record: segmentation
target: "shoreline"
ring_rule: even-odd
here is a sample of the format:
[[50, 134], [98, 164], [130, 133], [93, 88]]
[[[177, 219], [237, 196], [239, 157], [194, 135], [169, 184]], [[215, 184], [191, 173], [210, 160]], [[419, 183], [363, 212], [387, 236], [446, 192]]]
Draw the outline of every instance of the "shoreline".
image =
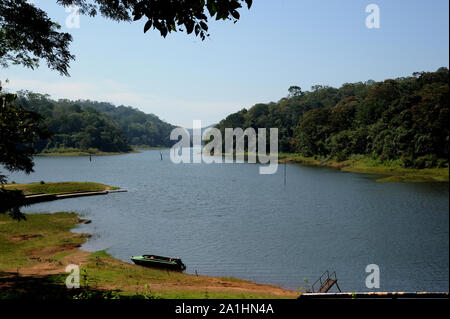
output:
[[[375, 162], [367, 157], [358, 157], [339, 162], [334, 160], [326, 159], [318, 159], [311, 157], [307, 157], [293, 153], [278, 153], [278, 163], [281, 164], [285, 163], [316, 167], [325, 167], [335, 169], [344, 172], [350, 172], [364, 174], [379, 175], [380, 177], [373, 179], [378, 182], [442, 182], [449, 183], [449, 167], [439, 168], [425, 168], [421, 169], [411, 168], [405, 168], [397, 164], [384, 164]], [[212, 156], [236, 156], [236, 154], [224, 153], [218, 153]], [[246, 152], [242, 154], [245, 160], [250, 153]]]
[[24, 194], [23, 205], [27, 205], [58, 200], [80, 197], [86, 197], [102, 195], [106, 195], [114, 193], [120, 193], [127, 192], [127, 190], [123, 190], [119, 187], [111, 186], [105, 184], [90, 182], [47, 182], [49, 183], [43, 182], [38, 183], [16, 184], [18, 183], [1, 185], [3, 189], [13, 191], [20, 191]]
[[364, 174], [380, 175], [381, 177], [374, 179], [378, 182], [449, 182], [449, 168], [426, 168], [420, 169], [410, 168], [406, 168], [396, 165], [373, 164], [368, 158], [355, 159], [351, 159], [340, 162], [332, 160], [321, 160], [305, 157], [296, 154], [280, 153], [278, 162], [283, 163], [298, 164], [308, 166], [324, 167], [333, 168], [345, 172], [350, 172]]
[[[50, 280], [55, 284], [46, 297], [55, 298], [55, 289], [59, 290], [57, 298], [72, 298], [74, 293], [81, 293], [87, 290], [102, 294], [114, 292], [120, 298], [140, 297], [161, 298], [181, 298], [202, 299], [215, 298], [248, 299], [271, 298], [295, 299], [300, 293], [271, 285], [261, 284], [235, 278], [217, 277], [188, 274], [138, 266], [114, 258], [104, 251], [88, 252], [80, 248], [91, 235], [71, 232], [81, 223], [91, 222], [81, 219], [77, 213], [27, 214], [27, 221], [19, 223], [4, 215], [0, 215], [0, 229], [3, 234], [0, 238], [0, 252], [0, 296], [27, 296], [27, 292], [10, 291], [17, 280], [34, 282], [40, 285]], [[80, 265], [81, 288], [70, 290], [65, 288], [65, 280], [68, 275], [65, 271], [65, 267], [70, 264]], [[27, 291], [36, 298], [42, 298], [41, 292]]]
[[91, 151], [84, 151], [80, 149], [71, 149], [67, 151], [45, 152], [36, 154], [37, 157], [71, 157], [84, 156], [82, 157], [91, 156], [110, 156], [117, 155], [136, 154], [143, 150], [159, 150], [170, 149], [170, 147], [162, 146], [158, 146], [154, 147], [150, 146], [132, 146], [132, 150], [125, 152], [113, 152]]
[[97, 152], [91, 153], [82, 151], [66, 152], [57, 152], [41, 153], [34, 155], [37, 157], [78, 157], [99, 156], [109, 156], [118, 155], [135, 154], [140, 152], [137, 150], [131, 150], [133, 151], [125, 152]]
[[22, 191], [25, 196], [42, 195], [63, 195], [75, 193], [92, 192], [114, 191], [121, 189], [118, 187], [112, 186], [100, 183], [92, 182], [76, 182], [72, 181], [60, 182], [48, 182], [40, 181], [42, 182], [24, 183], [13, 183], [1, 185], [3, 189], [10, 190], [17, 190]]

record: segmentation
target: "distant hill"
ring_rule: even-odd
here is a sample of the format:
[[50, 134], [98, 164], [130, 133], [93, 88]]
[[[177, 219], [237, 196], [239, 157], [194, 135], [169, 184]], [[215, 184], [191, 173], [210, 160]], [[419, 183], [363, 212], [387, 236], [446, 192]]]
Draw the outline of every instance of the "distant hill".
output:
[[170, 133], [175, 126], [163, 121], [153, 114], [147, 114], [135, 108], [128, 106], [115, 106], [112, 104], [105, 102], [98, 102], [86, 100], [69, 101], [64, 100], [65, 103], [72, 105], [79, 105], [84, 108], [87, 107], [91, 107], [100, 112], [105, 114], [114, 121], [125, 134], [128, 140], [131, 145], [156, 147], [169, 146], [175, 144], [170, 139]]
[[18, 94], [18, 102], [25, 107], [42, 115], [53, 136], [50, 140], [42, 141], [36, 145], [38, 152], [63, 152], [68, 149], [98, 152], [126, 152], [131, 150], [131, 145], [158, 147], [173, 145], [170, 139], [170, 132], [174, 126], [161, 120], [155, 115], [145, 113], [131, 107], [119, 106], [117, 107], [109, 103], [84, 100], [73, 101], [64, 99], [53, 100], [47, 95], [40, 94], [21, 90]]

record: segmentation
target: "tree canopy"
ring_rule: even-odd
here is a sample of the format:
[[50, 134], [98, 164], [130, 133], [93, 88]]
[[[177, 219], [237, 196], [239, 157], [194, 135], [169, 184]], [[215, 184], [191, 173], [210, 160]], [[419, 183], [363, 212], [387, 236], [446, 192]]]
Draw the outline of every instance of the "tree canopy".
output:
[[80, 100], [74, 101], [60, 100], [59, 103], [65, 103], [73, 105], [78, 105], [84, 108], [91, 107], [109, 117], [123, 132], [131, 145], [136, 146], [165, 147], [171, 146], [174, 142], [170, 140], [170, 134], [174, 126], [162, 120], [157, 116], [153, 114], [147, 114], [137, 109], [130, 106], [126, 106], [122, 105], [118, 106], [113, 105], [107, 102], [99, 102], [87, 100]]
[[283, 152], [299, 153], [304, 156], [345, 160], [354, 155], [365, 155], [383, 161], [396, 161], [406, 167], [440, 167], [448, 165], [449, 145], [449, 69], [441, 68], [434, 72], [425, 72], [415, 73], [410, 77], [391, 79], [379, 82], [372, 81], [343, 84], [340, 88], [318, 85], [313, 86], [310, 91], [301, 91], [299, 87], [294, 86], [290, 88], [288, 97], [268, 104], [258, 104], [230, 115], [215, 126], [223, 132], [225, 128], [266, 128], [277, 127], [279, 131], [279, 149]]
[[[203, 40], [208, 36], [208, 28], [209, 18], [219, 20], [231, 20], [235, 22], [240, 18], [239, 10], [244, 3], [250, 10], [252, 0], [122, 0], [109, 1], [97, 0], [57, 0], [56, 2], [65, 7], [74, 5], [78, 7], [81, 14], [92, 16], [99, 14], [104, 17], [112, 20], [129, 22], [141, 20], [145, 21], [143, 29], [145, 33], [151, 28], [160, 32], [161, 36], [166, 37], [169, 33], [180, 31], [189, 34], [193, 33]], [[38, 67], [40, 58], [45, 60], [49, 68], [56, 70], [61, 74], [67, 76], [70, 62], [76, 58], [69, 52], [69, 46], [72, 41], [72, 37], [69, 33], [61, 32], [61, 26], [50, 19], [45, 12], [25, 0], [0, 0], [0, 65], [6, 67], [11, 64], [20, 64], [26, 67], [33, 68]]]
[[70, 53], [68, 48], [73, 37], [68, 33], [60, 32], [61, 26], [51, 20], [44, 11], [38, 8], [24, 0], [0, 0], [0, 65], [5, 68], [10, 64], [19, 64], [33, 69], [39, 65], [39, 59], [45, 60], [49, 68], [57, 71], [63, 75], [68, 75], [69, 62], [75, 58]]
[[37, 152], [53, 151], [59, 149], [67, 149], [69, 148], [92, 152], [126, 152], [131, 150], [130, 146], [126, 137], [117, 124], [106, 115], [101, 113], [92, 107], [82, 107], [64, 100], [58, 101], [51, 100], [48, 96], [40, 94], [28, 92], [19, 92], [19, 101], [24, 107], [41, 115], [45, 125], [53, 135], [50, 139], [43, 140], [39, 140], [34, 146]]
[[[42, 117], [38, 114], [24, 108], [16, 103], [17, 96], [13, 94], [2, 93], [2, 88], [0, 82], [0, 165], [11, 171], [17, 171], [21, 170], [29, 173], [33, 171], [33, 156], [36, 152], [34, 145], [37, 141], [48, 138], [50, 135], [48, 131], [42, 123]], [[13, 218], [19, 219], [23, 218], [23, 214], [20, 212], [19, 207], [23, 200], [23, 193], [15, 191], [7, 191], [2, 187], [0, 190], [0, 213], [10, 213]], [[6, 176], [2, 175], [0, 170], [0, 185], [6, 183]]]
[[56, 101], [51, 99], [46, 95], [21, 90], [18, 94], [18, 99], [25, 108], [35, 111], [44, 118], [43, 122], [53, 134], [51, 138], [34, 144], [38, 152], [51, 153], [74, 149], [92, 152], [126, 152], [131, 150], [130, 144], [137, 146], [148, 146], [152, 147], [171, 146], [170, 133], [174, 126], [161, 120], [155, 114], [148, 114], [131, 107], [121, 106], [117, 107], [109, 103], [86, 100], [80, 100], [74, 101], [63, 99]]

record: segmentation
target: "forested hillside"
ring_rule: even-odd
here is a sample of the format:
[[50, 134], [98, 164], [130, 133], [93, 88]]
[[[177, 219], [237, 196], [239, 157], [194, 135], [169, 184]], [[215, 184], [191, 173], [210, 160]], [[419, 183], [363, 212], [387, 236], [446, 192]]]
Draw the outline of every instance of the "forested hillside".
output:
[[65, 101], [68, 103], [73, 105], [77, 104], [83, 107], [91, 107], [102, 113], [106, 114], [115, 122], [128, 138], [130, 144], [138, 146], [150, 146], [154, 147], [165, 146], [170, 146], [173, 144], [170, 140], [170, 133], [175, 126], [163, 121], [153, 114], [147, 114], [137, 109], [127, 106], [118, 106], [118, 107], [106, 102], [99, 102], [78, 100], [80, 101]]
[[64, 152], [68, 150], [78, 150], [94, 152], [126, 152], [131, 150], [131, 145], [160, 146], [170, 146], [169, 136], [172, 126], [162, 121], [154, 115], [150, 115], [129, 107], [120, 106], [116, 108], [113, 104], [88, 101], [52, 100], [46, 95], [23, 91], [18, 93], [18, 102], [26, 108], [39, 113], [44, 119], [44, 123], [53, 135], [49, 140], [41, 141], [36, 145], [38, 152]]
[[396, 161], [406, 167], [440, 167], [448, 165], [449, 141], [449, 72], [447, 68], [441, 68], [435, 72], [414, 73], [413, 76], [376, 82], [372, 81], [344, 84], [339, 89], [326, 86], [313, 86], [311, 91], [302, 91], [300, 87], [290, 87], [288, 96], [275, 103], [257, 104], [248, 110], [244, 109], [227, 117], [216, 126], [223, 131], [227, 127], [279, 128], [280, 151], [294, 153], [309, 157], [332, 158], [341, 161], [347, 159], [353, 155], [365, 155], [383, 161]]

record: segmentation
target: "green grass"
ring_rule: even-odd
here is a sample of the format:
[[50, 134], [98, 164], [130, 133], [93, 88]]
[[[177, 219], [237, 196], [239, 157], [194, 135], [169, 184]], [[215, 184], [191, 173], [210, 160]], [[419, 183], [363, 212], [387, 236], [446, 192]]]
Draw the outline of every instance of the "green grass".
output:
[[58, 157], [59, 156], [63, 157], [82, 156], [99, 156], [116, 155], [120, 155], [125, 154], [132, 153], [135, 151], [125, 152], [104, 152], [99, 150], [95, 148], [89, 148], [88, 150], [84, 150], [76, 148], [54, 148], [52, 149], [46, 150], [43, 152], [38, 154], [38, 156]]
[[[278, 296], [270, 293], [225, 291], [221, 292], [210, 290], [209, 292], [207, 286], [211, 280], [218, 280], [227, 283], [234, 283], [238, 284], [251, 283], [247, 281], [234, 278], [223, 277], [219, 278], [192, 275], [183, 273], [143, 267], [121, 262], [116, 260], [104, 251], [99, 251], [89, 256], [91, 262], [81, 268], [94, 286], [100, 282], [102, 286], [111, 287], [120, 287], [123, 295], [129, 296], [135, 294], [141, 294], [150, 293], [155, 297], [169, 299], [194, 299], [215, 298], [236, 299], [241, 298], [248, 299], [281, 298]], [[163, 284], [168, 286], [163, 288], [159, 286]], [[189, 285], [193, 289], [185, 289]]]
[[79, 234], [75, 235], [69, 231], [75, 227], [79, 219], [75, 213], [57, 213], [52, 214], [27, 215], [27, 220], [19, 222], [11, 219], [8, 215], [0, 214], [0, 270], [29, 266], [32, 262], [29, 257], [30, 250], [63, 244], [66, 245], [81, 245], [85, 240], [86, 235]]
[[9, 190], [18, 190], [22, 191], [25, 195], [38, 194], [58, 194], [78, 192], [101, 191], [109, 189], [112, 190], [119, 188], [106, 185], [100, 183], [88, 182], [57, 182], [55, 183], [51, 182], [45, 183], [38, 182], [40, 183], [18, 184], [7, 184], [3, 186]]
[[426, 168], [422, 169], [404, 168], [400, 164], [395, 162], [391, 163], [380, 163], [367, 158], [363, 158], [355, 161], [351, 161], [349, 165], [342, 168], [343, 171], [347, 171], [378, 175], [386, 175], [386, 177], [377, 178], [377, 181], [384, 182], [449, 182], [449, 168]]
[[312, 165], [317, 166], [315, 165], [319, 165], [322, 163], [320, 161], [312, 157], [306, 157], [302, 155], [298, 154], [290, 153], [279, 153], [278, 158], [280, 162], [296, 163], [306, 165]]
[[375, 160], [362, 156], [354, 156], [347, 160], [340, 162], [335, 160], [307, 157], [297, 154], [279, 153], [279, 162], [298, 163], [304, 165], [323, 166], [336, 168], [344, 171], [368, 174], [377, 175], [385, 175], [385, 177], [381, 177], [375, 180], [382, 182], [449, 182], [449, 168], [426, 168], [422, 169], [404, 168], [399, 161], [383, 162]]

